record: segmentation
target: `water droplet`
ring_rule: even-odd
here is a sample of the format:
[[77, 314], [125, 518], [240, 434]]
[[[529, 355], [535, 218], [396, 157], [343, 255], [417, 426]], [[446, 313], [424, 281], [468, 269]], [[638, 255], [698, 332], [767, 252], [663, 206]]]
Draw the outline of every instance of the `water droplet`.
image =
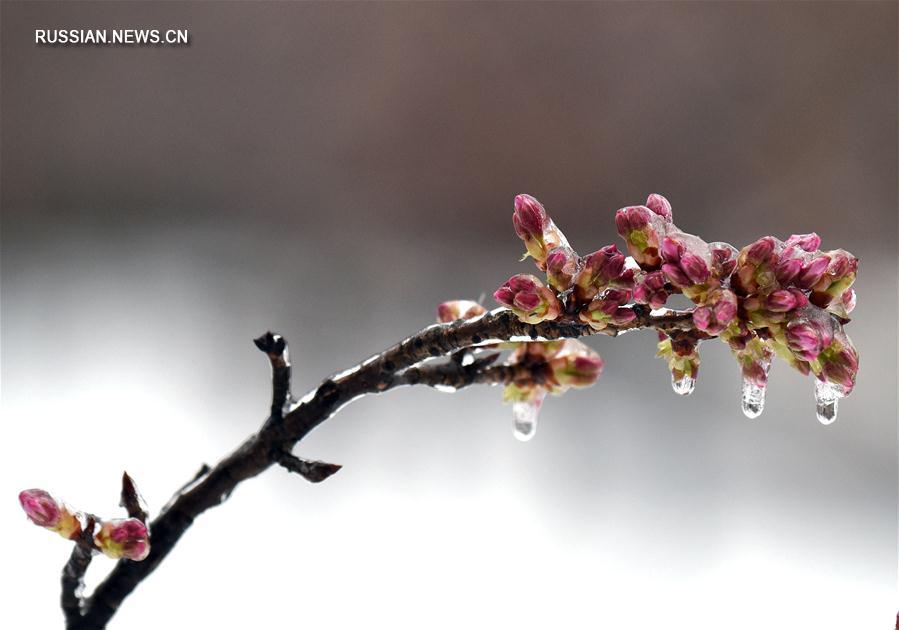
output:
[[519, 402], [513, 403], [512, 409], [513, 413], [513, 434], [519, 440], [524, 442], [531, 440], [536, 432], [537, 424], [537, 419], [545, 394], [541, 394], [539, 397], [532, 401], [526, 402]]
[[449, 385], [437, 384], [433, 386], [436, 390], [445, 393], [454, 393], [458, 390], [454, 387]]
[[675, 393], [684, 396], [690, 395], [694, 390], [696, 380], [690, 376], [685, 375], [678, 379], [672, 375], [672, 388]]
[[762, 414], [764, 408], [766, 387], [762, 386], [760, 387], [750, 380], [744, 378], [742, 385], [742, 411], [746, 417], [752, 419], [756, 418]]
[[836, 420], [838, 409], [838, 401], [841, 396], [841, 392], [838, 388], [816, 378], [815, 381], [815, 389], [816, 411], [817, 418], [822, 424], [827, 425], [832, 423]]

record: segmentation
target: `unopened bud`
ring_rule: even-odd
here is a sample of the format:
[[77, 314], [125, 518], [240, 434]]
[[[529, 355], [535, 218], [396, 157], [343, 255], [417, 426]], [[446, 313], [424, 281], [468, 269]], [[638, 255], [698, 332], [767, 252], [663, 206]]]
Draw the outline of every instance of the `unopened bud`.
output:
[[109, 557], [114, 559], [125, 558], [135, 561], [145, 560], [150, 550], [149, 532], [145, 524], [136, 518], [127, 519], [115, 519], [103, 522], [100, 529], [94, 538], [94, 543], [100, 551]]
[[76, 515], [72, 513], [66, 505], [42, 489], [30, 489], [20, 492], [19, 501], [28, 518], [35, 524], [55, 532], [67, 539], [74, 539], [81, 533], [81, 525]]
[[475, 302], [467, 300], [453, 300], [439, 304], [437, 311], [437, 321], [440, 323], [447, 323], [462, 319], [469, 319], [487, 312], [481, 305]]
[[654, 193], [649, 195], [646, 202], [646, 206], [656, 214], [669, 221], [672, 221], [672, 207], [669, 201], [664, 196]]
[[577, 272], [578, 263], [577, 256], [571, 248], [562, 246], [554, 249], [548, 254], [546, 261], [546, 270], [548, 283], [559, 292], [563, 292], [567, 290], [571, 287], [574, 276]]
[[524, 323], [536, 324], [546, 320], [555, 320], [561, 312], [561, 305], [553, 291], [542, 284], [539, 279], [527, 274], [520, 274], [512, 277], [494, 293], [495, 299], [500, 303], [510, 308]]

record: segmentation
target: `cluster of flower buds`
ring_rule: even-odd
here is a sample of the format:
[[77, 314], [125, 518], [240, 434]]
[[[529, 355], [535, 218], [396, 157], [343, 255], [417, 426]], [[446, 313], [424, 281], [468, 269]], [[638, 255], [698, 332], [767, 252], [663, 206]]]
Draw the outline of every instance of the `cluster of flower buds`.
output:
[[[73, 510], [44, 490], [38, 489], [23, 490], [19, 495], [20, 504], [26, 515], [34, 524], [55, 532], [69, 540], [80, 541], [86, 532], [92, 542], [92, 548], [114, 559], [125, 558], [136, 561], [144, 560], [150, 552], [149, 533], [145, 523], [136, 518], [101, 520]], [[94, 531], [90, 530], [89, 524], [95, 527]]]
[[662, 338], [658, 354], [668, 362], [676, 392], [690, 393], [699, 363], [697, 344], [704, 338], [717, 336], [729, 344], [744, 377], [744, 412], [751, 417], [760, 414], [772, 355], [777, 354], [802, 373], [813, 373], [826, 395], [844, 396], [853, 388], [858, 367], [858, 355], [842, 328], [857, 301], [852, 286], [858, 271], [858, 259], [844, 250], [820, 251], [821, 239], [815, 234], [794, 235], [784, 241], [768, 235], [739, 250], [726, 242], [709, 242], [680, 230], [674, 223], [671, 204], [661, 195], [651, 194], [644, 205], [623, 207], [615, 215], [616, 228], [625, 241], [629, 258], [612, 244], [582, 258], [574, 251], [538, 201], [527, 195], [516, 196], [513, 225], [540, 270], [546, 273], [546, 285], [530, 274], [514, 276], [495, 292], [496, 300], [512, 309], [523, 322], [535, 324], [548, 319], [585, 325], [596, 331], [629, 329], [639, 313], [631, 303], [662, 309], [671, 295], [681, 293], [693, 302], [692, 317], [696, 332], [692, 337]]
[[526, 440], [532, 437], [536, 429], [537, 416], [547, 393], [559, 396], [571, 388], [584, 388], [593, 385], [601, 375], [604, 365], [600, 355], [579, 341], [570, 339], [561, 341], [543, 342], [518, 342], [506, 365], [515, 368], [516, 378], [504, 388], [504, 402], [512, 402], [515, 434], [519, 439]]

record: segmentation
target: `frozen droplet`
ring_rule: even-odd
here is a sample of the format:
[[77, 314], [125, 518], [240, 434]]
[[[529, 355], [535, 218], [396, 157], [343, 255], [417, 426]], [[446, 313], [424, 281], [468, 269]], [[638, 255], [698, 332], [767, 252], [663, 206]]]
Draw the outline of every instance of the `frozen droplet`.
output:
[[473, 353], [469, 352], [465, 352], [462, 356], [461, 361], [461, 366], [466, 366], [470, 365], [474, 362], [475, 358]]
[[684, 374], [681, 378], [677, 378], [672, 374], [672, 388], [675, 393], [684, 396], [690, 395], [694, 390], [696, 380], [692, 377]]
[[742, 398], [741, 403], [743, 412], [746, 417], [752, 419], [756, 418], [762, 414], [764, 408], [766, 387], [759, 386], [752, 381], [744, 378], [742, 385]]
[[538, 398], [527, 402], [515, 402], [512, 407], [513, 415], [513, 433], [516, 438], [521, 441], [528, 441], [533, 438], [537, 427], [537, 419], [545, 394], [540, 394]]
[[827, 425], [832, 423], [836, 420], [838, 409], [838, 401], [842, 393], [839, 388], [816, 378], [815, 381], [815, 389], [816, 411], [817, 418], [822, 424]]
[[458, 390], [454, 386], [442, 384], [437, 384], [433, 386], [436, 390], [445, 393], [454, 393]]

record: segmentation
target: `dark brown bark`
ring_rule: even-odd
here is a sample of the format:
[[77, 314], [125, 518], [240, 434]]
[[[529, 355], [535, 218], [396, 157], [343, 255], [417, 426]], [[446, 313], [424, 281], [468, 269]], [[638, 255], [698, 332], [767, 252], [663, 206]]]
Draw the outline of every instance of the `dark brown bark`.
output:
[[[63, 605], [69, 630], [94, 630], [104, 628], [127, 596], [160, 564], [199, 515], [225, 501], [241, 482], [257, 475], [276, 463], [301, 474], [312, 481], [319, 481], [338, 469], [337, 465], [304, 461], [290, 454], [294, 446], [313, 429], [336, 413], [342, 406], [363, 395], [380, 393], [401, 385], [441, 385], [457, 389], [478, 383], [491, 384], [507, 383], [517, 376], [516, 367], [491, 364], [498, 358], [496, 354], [481, 356], [466, 366], [458, 353], [451, 361], [437, 365], [421, 364], [427, 360], [498, 341], [548, 340], [579, 337], [597, 333], [588, 327], [577, 323], [545, 322], [535, 325], [521, 323], [511, 311], [500, 309], [474, 319], [429, 327], [361, 363], [353, 369], [326, 379], [317, 388], [291, 408], [289, 388], [290, 366], [283, 337], [269, 333], [254, 341], [268, 356], [273, 368], [273, 395], [270, 415], [261, 428], [212, 469], [204, 466], [195, 478], [181, 489], [150, 524], [151, 552], [143, 562], [120, 560], [90, 598], [81, 600], [78, 587], [90, 558], [83, 559], [77, 547], [63, 573]], [[599, 333], [613, 336], [625, 331], [646, 328], [704, 338], [703, 334], [694, 330], [690, 313], [673, 311], [653, 313], [644, 307], [634, 306], [638, 318], [626, 325], [609, 327]]]

